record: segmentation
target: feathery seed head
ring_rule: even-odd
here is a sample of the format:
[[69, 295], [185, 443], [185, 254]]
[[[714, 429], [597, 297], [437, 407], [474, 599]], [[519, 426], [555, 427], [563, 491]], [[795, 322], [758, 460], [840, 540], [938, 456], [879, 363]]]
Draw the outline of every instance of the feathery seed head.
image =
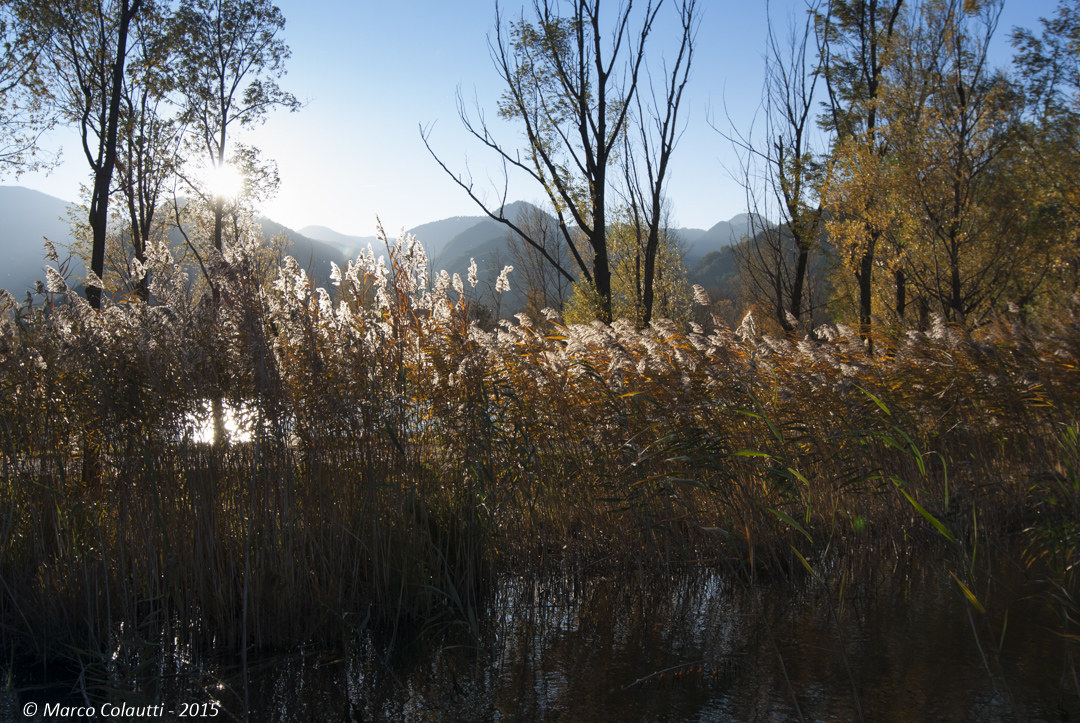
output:
[[495, 287], [496, 292], [501, 293], [508, 291], [510, 291], [510, 287], [508, 279], [508, 274], [512, 272], [514, 267], [510, 265], [506, 265], [498, 276]]
[[[60, 273], [51, 266], [45, 268], [46, 274], [47, 290], [51, 293], [62, 293], [68, 290], [66, 282]], [[96, 274], [88, 270], [88, 275], [87, 284], [92, 285], [90, 278], [91, 274], [95, 280], [97, 278]], [[98, 285], [100, 289], [100, 280], [98, 280]]]
[[695, 303], [702, 306], [708, 307], [711, 303], [708, 295], [704, 287], [699, 284], [693, 284], [693, 298]]

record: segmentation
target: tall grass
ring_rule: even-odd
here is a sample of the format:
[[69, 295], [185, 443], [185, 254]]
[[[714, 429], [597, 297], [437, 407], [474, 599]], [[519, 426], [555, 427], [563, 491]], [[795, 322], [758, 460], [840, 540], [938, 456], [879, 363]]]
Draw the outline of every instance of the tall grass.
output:
[[[334, 293], [314, 286], [291, 258], [268, 284], [256, 273], [253, 248], [238, 247], [209, 265], [224, 302], [215, 310], [195, 294], [165, 247], [154, 249], [149, 266], [152, 304], [120, 296], [95, 313], [53, 272], [46, 292], [20, 307], [4, 295], [0, 331], [0, 633], [5, 655], [100, 672], [115, 681], [139, 672], [167, 647], [182, 656], [283, 648], [313, 641], [334, 645], [369, 623], [391, 630], [465, 624], [475, 631], [493, 575], [570, 564], [583, 570], [660, 569], [686, 563], [722, 565], [749, 576], [818, 573], [838, 557], [877, 564], [917, 545], [942, 545], [974, 560], [980, 539], [993, 541], [1029, 527], [1058, 493], [1044, 490], [1076, 461], [1061, 435], [1076, 424], [1080, 387], [1080, 326], [1074, 313], [1040, 328], [1007, 318], [976, 335], [946, 326], [877, 342], [884, 352], [871, 359], [852, 329], [823, 326], [816, 339], [796, 341], [757, 335], [749, 318], [734, 332], [715, 319], [686, 331], [669, 322], [567, 325], [552, 312], [543, 320], [520, 317], [487, 332], [472, 324], [466, 282], [443, 273], [429, 279], [423, 248], [408, 238], [334, 270]], [[214, 401], [245, 411], [251, 439], [197, 442], [192, 418], [206, 415]], [[1069, 537], [1033, 534], [1032, 561]], [[976, 596], [972, 572], [956, 575], [960, 587]]]

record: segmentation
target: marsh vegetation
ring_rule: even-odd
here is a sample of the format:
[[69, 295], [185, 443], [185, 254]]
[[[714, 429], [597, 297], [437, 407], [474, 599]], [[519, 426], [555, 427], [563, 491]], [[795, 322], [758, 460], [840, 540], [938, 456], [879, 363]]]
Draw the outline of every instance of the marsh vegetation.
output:
[[[716, 605], [720, 588], [753, 597], [778, 588], [813, 600], [812, 613], [835, 637], [831, 655], [850, 671], [859, 604], [899, 584], [914, 601], [925, 584], [942, 603], [933, 624], [963, 635], [989, 680], [1007, 682], [1012, 673], [996, 656], [1018, 627], [1008, 602], [1027, 596], [1031, 620], [1057, 640], [1055, 691], [1075, 710], [1077, 508], [1080, 503], [1077, 442], [1078, 328], [1072, 313], [1038, 325], [1007, 316], [973, 334], [941, 321], [930, 330], [880, 337], [873, 358], [853, 330], [829, 325], [801, 342], [756, 333], [751, 315], [735, 330], [702, 316], [685, 331], [668, 322], [576, 325], [522, 316], [489, 332], [471, 323], [465, 280], [441, 272], [430, 279], [422, 245], [406, 238], [334, 271], [334, 291], [311, 287], [305, 272], [289, 258], [270, 283], [260, 281], [257, 247], [236, 247], [220, 277], [221, 307], [202, 304], [163, 244], [152, 248], [149, 289], [155, 304], [122, 297], [95, 311], [54, 272], [49, 290], [19, 307], [6, 295], [0, 342], [2, 509], [0, 622], [6, 658], [22, 673], [12, 683], [69, 680], [88, 698], [138, 697], [164, 674], [193, 674], [211, 661], [241, 672], [234, 711], [247, 710], [251, 666], [257, 657], [300, 650], [347, 651], [368, 633], [398, 640], [444, 638], [480, 646], [495, 627], [521, 623], [521, 608], [498, 602], [514, 589], [544, 587], [555, 610], [570, 604], [584, 589], [670, 600], [680, 585], [694, 585], [699, 605]], [[191, 419], [212, 397], [246, 411], [250, 438], [197, 441]], [[728, 624], [727, 613], [681, 611], [663, 619], [658, 624], [686, 623], [705, 633]], [[791, 701], [813, 696], [789, 679]]]
[[[436, 155], [435, 159], [500, 229], [453, 251], [464, 268], [435, 271], [420, 241], [407, 235], [316, 270], [261, 233], [254, 206], [274, 194], [278, 171], [234, 131], [301, 104], [279, 84], [289, 55], [282, 12], [267, 0], [114, 0], [65, 8], [31, 0], [0, 0], [0, 35], [15, 52], [0, 63], [0, 173], [35, 168], [38, 138], [59, 122], [79, 128], [93, 187], [73, 231], [87, 274], [78, 280], [47, 241], [45, 278], [22, 302], [0, 289], [0, 658], [6, 686], [0, 707], [10, 719], [23, 701], [91, 706], [211, 704], [235, 719], [501, 718], [1068, 718], [1080, 715], [1080, 580], [1080, 259], [1077, 255], [1078, 2], [1063, 1], [1038, 32], [1015, 30], [1012, 75], [989, 63], [1003, 0], [810, 0], [787, 36], [768, 28], [762, 133], [732, 133], [746, 181], [748, 235], [685, 266], [666, 191], [701, 16], [695, 0], [625, 4], [602, 16], [599, 2], [533, 1], [530, 13], [497, 22], [491, 52], [503, 91], [497, 115], [520, 131], [518, 148], [460, 105], [465, 130], [509, 172], [534, 180], [546, 207], [510, 203], [508, 174], [495, 204]], [[511, 250], [520, 276], [496, 259]], [[522, 279], [514, 306], [503, 295]]]

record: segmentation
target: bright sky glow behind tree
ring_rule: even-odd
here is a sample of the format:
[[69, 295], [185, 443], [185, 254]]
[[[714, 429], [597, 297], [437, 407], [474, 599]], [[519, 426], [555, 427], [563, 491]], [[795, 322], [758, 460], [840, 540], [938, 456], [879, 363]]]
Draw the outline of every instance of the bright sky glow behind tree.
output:
[[[437, 166], [423, 146], [418, 128], [431, 126], [431, 145], [452, 169], [471, 172], [478, 189], [487, 188], [488, 199], [497, 199], [503, 176], [494, 156], [465, 134], [457, 117], [457, 92], [471, 110], [478, 106], [507, 147], [522, 141], [518, 129], [497, 119], [496, 104], [502, 90], [489, 56], [488, 37], [493, 34], [494, 0], [352, 0], [278, 0], [287, 22], [283, 38], [293, 51], [281, 86], [306, 103], [298, 113], [273, 112], [263, 127], [239, 136], [278, 163], [281, 180], [279, 194], [261, 207], [265, 215], [295, 229], [316, 223], [347, 234], [373, 235], [377, 214], [390, 232], [451, 216], [482, 213]], [[702, 2], [695, 60], [685, 103], [686, 130], [674, 155], [668, 192], [675, 225], [705, 228], [745, 211], [745, 195], [733, 176], [739, 165], [728, 141], [714, 129], [749, 131], [760, 104], [766, 27], [765, 0], [708, 0]], [[2, 183], [24, 185], [71, 201], [80, 198], [79, 185], [89, 182], [75, 132], [65, 129], [46, 138], [46, 149], [63, 148], [63, 165], [48, 176], [36, 174], [0, 179]], [[996, 65], [1008, 65], [1013, 53], [1008, 39], [1014, 26], [1038, 28], [1038, 17], [1052, 15], [1056, 0], [1007, 0], [992, 55]], [[651, 62], [659, 69], [660, 55], [678, 43], [676, 14], [671, 6], [650, 40]], [[783, 36], [794, 12], [801, 16], [804, 0], [771, 0], [771, 13]], [[544, 192], [529, 183], [511, 181], [509, 198], [540, 203]], [[518, 16], [518, 2], [503, 0], [500, 7], [507, 20]]]

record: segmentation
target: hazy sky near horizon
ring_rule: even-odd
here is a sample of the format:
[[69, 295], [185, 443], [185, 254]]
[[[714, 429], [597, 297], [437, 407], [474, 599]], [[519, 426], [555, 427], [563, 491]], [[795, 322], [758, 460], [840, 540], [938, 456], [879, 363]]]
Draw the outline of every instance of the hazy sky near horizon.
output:
[[[495, 108], [502, 89], [490, 56], [489, 41], [494, 39], [495, 0], [278, 0], [287, 23], [282, 37], [292, 50], [281, 85], [306, 103], [295, 113], [274, 112], [260, 128], [240, 136], [277, 162], [281, 183], [277, 196], [261, 206], [263, 214], [294, 229], [316, 224], [354, 235], [373, 235], [378, 215], [389, 234], [445, 217], [483, 213], [439, 167], [422, 144], [419, 127], [429, 128], [431, 146], [452, 170], [470, 172], [479, 194], [496, 203], [502, 188], [502, 168], [494, 154], [466, 134], [458, 117], [458, 93], [475, 119], [479, 107], [505, 147], [520, 147], [522, 136], [517, 127], [499, 121]], [[749, 132], [761, 101], [768, 5], [776, 27], [786, 28], [793, 17], [800, 22], [805, 0], [699, 0], [699, 22], [693, 67], [681, 110], [686, 128], [673, 157], [667, 191], [676, 226], [706, 228], [746, 210], [745, 193], [731, 174], [738, 174], [738, 159], [722, 133]], [[90, 175], [76, 134], [70, 129], [55, 132], [44, 141], [47, 148], [62, 148], [63, 165], [51, 173], [0, 178], [0, 183], [24, 185], [74, 202]], [[1007, 37], [1015, 26], [1038, 28], [1038, 17], [1052, 15], [1057, 0], [1006, 0], [995, 44], [995, 64], [1006, 65], [1012, 56]], [[678, 47], [679, 31], [674, 1], [667, 0], [647, 50], [655, 68]], [[543, 191], [533, 183], [511, 181], [509, 200], [544, 201]], [[500, 0], [504, 20], [520, 16], [521, 2]]]

